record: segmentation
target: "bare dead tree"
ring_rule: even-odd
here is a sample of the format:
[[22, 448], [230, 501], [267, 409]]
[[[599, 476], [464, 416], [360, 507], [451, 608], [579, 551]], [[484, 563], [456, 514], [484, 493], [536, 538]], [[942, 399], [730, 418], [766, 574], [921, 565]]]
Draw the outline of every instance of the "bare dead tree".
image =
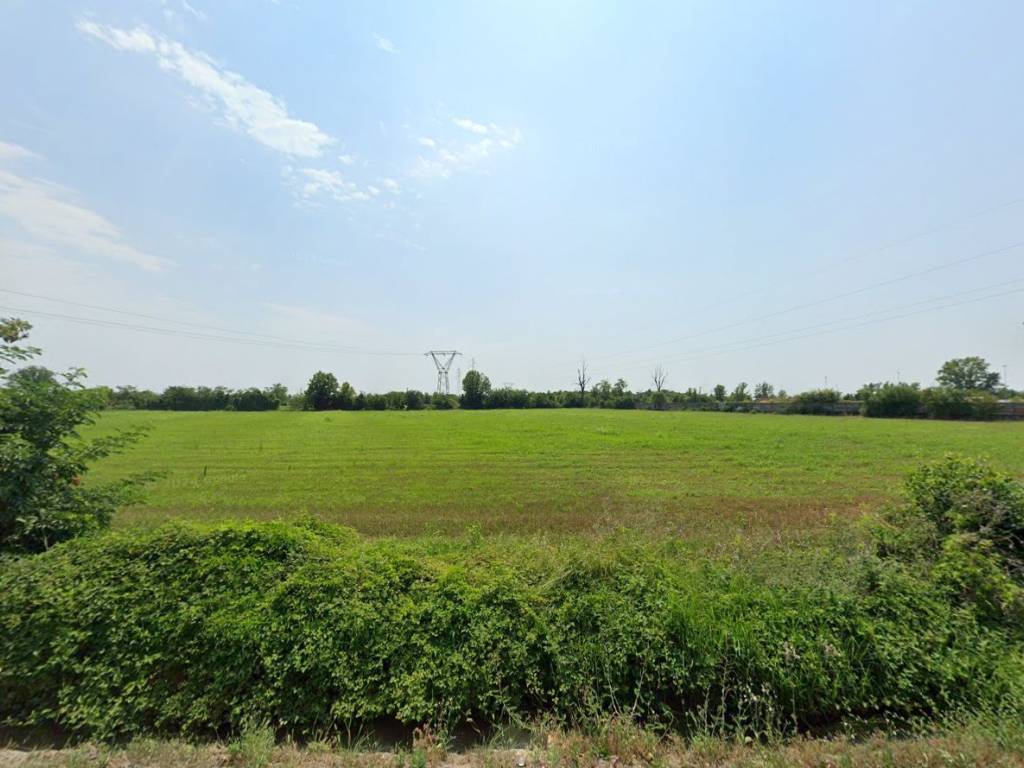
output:
[[590, 378], [588, 371], [588, 367], [585, 358], [580, 361], [577, 371], [577, 382], [581, 395], [585, 395]]
[[659, 364], [651, 373], [651, 377], [655, 391], [660, 392], [662, 391], [664, 384], [667, 378], [668, 372]]

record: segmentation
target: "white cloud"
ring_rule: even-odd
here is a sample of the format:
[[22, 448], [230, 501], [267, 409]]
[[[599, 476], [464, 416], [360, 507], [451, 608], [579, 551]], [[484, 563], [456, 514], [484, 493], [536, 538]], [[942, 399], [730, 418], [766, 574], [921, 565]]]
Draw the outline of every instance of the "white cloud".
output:
[[19, 145], [0, 141], [0, 161], [27, 159], [38, 157], [35, 153]]
[[384, 178], [381, 183], [383, 187], [389, 191], [389, 192], [396, 193], [400, 192], [400, 186], [399, 182], [392, 178]]
[[422, 155], [418, 156], [414, 165], [408, 174], [414, 178], [425, 180], [435, 178], [448, 178], [451, 174], [451, 168], [443, 162], [437, 160], [425, 158]]
[[374, 34], [375, 44], [378, 49], [387, 53], [392, 54], [396, 53], [397, 49], [394, 43], [388, 38], [375, 33]]
[[419, 145], [426, 147], [432, 148], [436, 148], [436, 143], [433, 138], [426, 137], [422, 137], [418, 139]]
[[377, 186], [369, 185], [367, 187], [367, 192], [371, 195], [376, 197], [380, 194], [380, 190]]
[[420, 140], [421, 146], [427, 146], [435, 149], [437, 154], [433, 157], [418, 156], [410, 175], [419, 179], [442, 178], [449, 178], [453, 171], [467, 171], [479, 168], [487, 160], [498, 152], [514, 149], [522, 140], [521, 132], [517, 129], [507, 129], [493, 123], [485, 125], [466, 118], [452, 120], [458, 126], [475, 134], [480, 138], [470, 141], [445, 142], [443, 145], [431, 139], [429, 145]]
[[317, 157], [335, 140], [313, 123], [289, 117], [285, 103], [249, 82], [242, 76], [223, 68], [212, 58], [204, 54], [190, 51], [179, 43], [140, 27], [124, 30], [81, 19], [75, 24], [80, 32], [104, 42], [117, 50], [154, 55], [161, 69], [176, 75], [201, 93], [209, 107], [217, 111], [222, 119], [231, 126], [242, 130], [255, 140], [276, 151], [289, 155], [305, 157]]
[[351, 154], [343, 154], [338, 156], [338, 160], [344, 165], [349, 166], [353, 165], [356, 161], [356, 157]]
[[100, 214], [70, 201], [71, 191], [48, 182], [26, 178], [0, 170], [0, 217], [15, 223], [40, 246], [51, 246], [129, 264], [151, 271], [158, 271], [172, 264], [170, 261], [141, 251], [126, 242], [123, 232]]
[[296, 170], [287, 166], [282, 173], [299, 202], [308, 205], [317, 205], [319, 200], [325, 197], [340, 202], [367, 201], [375, 194], [368, 189], [362, 189], [355, 183], [344, 178], [339, 172], [316, 168], [304, 168]]
[[453, 123], [457, 126], [465, 130], [482, 135], [488, 134], [491, 130], [487, 126], [476, 122], [467, 118], [454, 118]]

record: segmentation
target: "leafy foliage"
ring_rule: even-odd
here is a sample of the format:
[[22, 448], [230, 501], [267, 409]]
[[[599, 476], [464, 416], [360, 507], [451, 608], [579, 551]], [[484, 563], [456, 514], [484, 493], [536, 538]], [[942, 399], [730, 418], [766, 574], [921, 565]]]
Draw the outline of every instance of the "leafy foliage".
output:
[[8, 560], [0, 566], [0, 717], [13, 724], [57, 724], [78, 733], [106, 737], [150, 732], [201, 735], [238, 732], [255, 722], [298, 736], [356, 730], [383, 717], [448, 727], [471, 717], [476, 724], [546, 716], [574, 725], [621, 714], [642, 722], [757, 734], [880, 715], [903, 718], [1018, 698], [1024, 667], [1019, 640], [951, 598], [948, 587], [887, 559], [834, 560], [830, 572], [813, 583], [766, 581], [736, 565], [696, 560], [673, 541], [658, 545], [620, 538], [572, 543], [486, 541], [472, 535], [453, 541], [364, 540], [346, 529], [316, 523], [171, 526], [144, 532], [114, 532], [61, 545], [39, 556]]
[[993, 392], [1000, 385], [1000, 377], [998, 373], [989, 370], [989, 363], [980, 357], [972, 356], [950, 360], [943, 364], [936, 375], [936, 379], [940, 386], [956, 390], [972, 390]]
[[280, 405], [280, 401], [272, 391], [253, 388], [232, 392], [229, 397], [228, 409], [238, 411], [261, 411], [276, 410]]
[[841, 393], [833, 389], [817, 389], [800, 393], [790, 398], [786, 412], [798, 414], [826, 414], [834, 412], [834, 406], [842, 400]]
[[334, 374], [318, 370], [311, 378], [305, 390], [305, 404], [307, 409], [320, 411], [333, 408], [338, 394], [338, 381]]
[[989, 392], [978, 390], [970, 390], [940, 387], [924, 390], [922, 400], [926, 414], [931, 418], [948, 419], [988, 420], [993, 418], [996, 407], [996, 397]]
[[[28, 336], [31, 326], [28, 322], [15, 318], [0, 318], [0, 363], [7, 364], [19, 362], [30, 359], [39, 353], [39, 349], [32, 347], [18, 347], [17, 342], [24, 340]], [[8, 372], [5, 368], [0, 367], [0, 377]]]
[[876, 535], [881, 555], [919, 566], [929, 578], [949, 590], [955, 601], [974, 607], [982, 620], [1011, 627], [1024, 639], [1024, 485], [1010, 476], [979, 462], [954, 455], [910, 473], [906, 484], [906, 503], [889, 511], [883, 518]]
[[489, 377], [474, 369], [466, 372], [462, 382], [463, 394], [460, 399], [462, 407], [469, 409], [475, 409], [483, 407], [486, 398], [491, 390], [491, 383]]
[[862, 402], [862, 413], [869, 417], [900, 418], [915, 418], [921, 416], [922, 400], [922, 394], [920, 388], [917, 384], [893, 383], [888, 382], [877, 385], [867, 385], [858, 393]]
[[[91, 530], [106, 526], [115, 508], [130, 498], [133, 489], [146, 478], [141, 476], [103, 485], [83, 485], [82, 480], [90, 463], [118, 451], [139, 438], [139, 430], [127, 430], [90, 441], [80, 440], [78, 428], [92, 422], [92, 416], [102, 405], [103, 393], [82, 387], [83, 371], [75, 370], [59, 375], [34, 367], [26, 374], [0, 375], [0, 484], [0, 550], [38, 551]], [[30, 325], [17, 321], [2, 321], [3, 338], [12, 340], [0, 346], [0, 360], [9, 361], [29, 359], [37, 350], [13, 348], [13, 342], [25, 337]]]

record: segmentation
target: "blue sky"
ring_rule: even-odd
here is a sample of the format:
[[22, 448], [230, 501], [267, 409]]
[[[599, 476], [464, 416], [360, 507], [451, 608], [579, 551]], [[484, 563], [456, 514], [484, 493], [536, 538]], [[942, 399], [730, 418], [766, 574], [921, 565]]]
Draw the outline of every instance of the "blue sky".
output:
[[86, 366], [94, 382], [159, 387], [174, 383], [301, 386], [315, 369], [330, 370], [364, 390], [433, 386], [430, 348], [459, 348], [496, 382], [541, 389], [570, 387], [584, 355], [593, 374], [647, 388], [652, 367], [663, 364], [673, 388], [766, 380], [793, 391], [828, 384], [851, 390], [866, 381], [901, 378], [928, 383], [945, 358], [980, 353], [1024, 387], [1024, 238], [1024, 49], [1019, 44], [1024, 5], [1015, 2], [825, 3], [365, 3], [178, 0], [88, 3], [9, 0], [0, 5], [0, 300], [0, 313], [29, 317], [50, 367]]

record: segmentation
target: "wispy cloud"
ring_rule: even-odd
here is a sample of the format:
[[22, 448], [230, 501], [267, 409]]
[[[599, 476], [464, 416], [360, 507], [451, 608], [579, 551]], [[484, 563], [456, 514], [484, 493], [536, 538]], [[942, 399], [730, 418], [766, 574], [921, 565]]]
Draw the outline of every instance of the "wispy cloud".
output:
[[187, 0], [181, 0], [182, 7], [191, 15], [198, 20], [205, 22], [207, 17], [205, 13], [191, 5]]
[[216, 61], [203, 53], [190, 51], [179, 43], [139, 27], [127, 30], [100, 24], [81, 18], [75, 25], [81, 33], [102, 41], [117, 50], [145, 54], [155, 57], [161, 69], [174, 74], [201, 93], [209, 107], [216, 111], [227, 124], [243, 131], [256, 141], [282, 154], [304, 157], [317, 157], [335, 140], [314, 123], [290, 117], [283, 101], [249, 82], [240, 75], [225, 69]]
[[353, 165], [356, 161], [356, 157], [351, 154], [343, 154], [338, 156], [338, 160], [344, 165], [349, 166]]
[[35, 153], [19, 145], [2, 141], [0, 141], [0, 161], [30, 159], [38, 157]]
[[401, 189], [401, 186], [399, 182], [392, 178], [384, 178], [381, 183], [383, 187], [387, 190], [392, 193], [399, 193]]
[[523, 140], [519, 129], [507, 129], [493, 123], [485, 124], [466, 118], [456, 118], [451, 122], [458, 127], [479, 137], [468, 141], [458, 138], [446, 141], [419, 138], [419, 146], [435, 150], [427, 155], [418, 155], [409, 175], [417, 179], [448, 178], [456, 171], [466, 171], [484, 168], [484, 162], [497, 153], [513, 149]]
[[122, 231], [100, 214], [70, 200], [73, 195], [72, 191], [57, 185], [0, 170], [0, 219], [7, 219], [15, 224], [35, 242], [24, 245], [28, 248], [50, 246], [133, 265], [146, 270], [157, 271], [171, 265], [170, 261], [139, 250], [127, 242]]
[[291, 188], [298, 202], [304, 205], [316, 206], [324, 199], [330, 199], [339, 202], [354, 202], [370, 200], [374, 196], [373, 187], [361, 188], [358, 184], [343, 177], [339, 172], [318, 168], [305, 168], [295, 169], [287, 165], [283, 172], [286, 182]]
[[453, 123], [459, 127], [470, 132], [482, 135], [488, 134], [490, 130], [488, 126], [474, 121], [467, 118], [453, 118]]
[[378, 34], [374, 33], [373, 37], [377, 48], [382, 51], [391, 54], [397, 53], [397, 49], [394, 43], [388, 38]]
[[409, 171], [409, 175], [415, 179], [426, 180], [434, 178], [448, 178], [451, 174], [451, 168], [442, 161], [431, 158], [426, 158], [421, 155], [417, 157], [411, 170]]
[[165, 18], [169, 21], [174, 22], [178, 22], [178, 8], [179, 8], [194, 19], [200, 22], [204, 22], [208, 19], [205, 12], [196, 8], [186, 0], [161, 0], [161, 4]]

